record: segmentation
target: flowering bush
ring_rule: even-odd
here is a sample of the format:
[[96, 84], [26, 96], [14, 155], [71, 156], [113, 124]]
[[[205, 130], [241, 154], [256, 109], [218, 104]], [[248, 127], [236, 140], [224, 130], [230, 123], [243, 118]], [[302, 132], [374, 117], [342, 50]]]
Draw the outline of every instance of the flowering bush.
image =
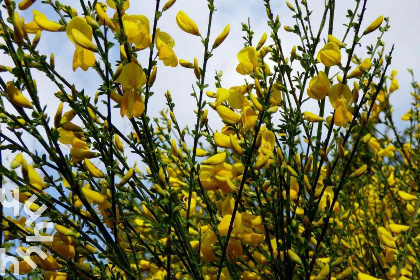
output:
[[[203, 58], [189, 61], [178, 58], [174, 49], [176, 40], [158, 23], [168, 9], [176, 9], [175, 0], [162, 3], [157, 0], [154, 18], [148, 18], [131, 9], [129, 0], [81, 1], [68, 6], [56, 1], [23, 0], [18, 4], [11, 0], [5, 0], [0, 19], [1, 48], [14, 64], [1, 66], [0, 91], [1, 150], [5, 156], [0, 166], [3, 186], [11, 188], [19, 201], [32, 211], [40, 211], [41, 220], [55, 224], [54, 228], [40, 230], [26, 216], [12, 217], [1, 207], [1, 244], [10, 251], [18, 247], [24, 251], [37, 244], [26, 239], [33, 234], [52, 235], [52, 240], [38, 244], [46, 256], [31, 255], [8, 267], [6, 279], [15, 278], [14, 269], [29, 279], [186, 279], [418, 279], [420, 230], [417, 220], [420, 202], [417, 195], [419, 178], [418, 165], [420, 85], [413, 81], [413, 108], [402, 117], [410, 123], [403, 132], [397, 130], [388, 97], [399, 88], [396, 71], [389, 72], [393, 47], [385, 46], [382, 37], [389, 27], [389, 19], [381, 16], [369, 25], [363, 21], [368, 0], [356, 0], [344, 20], [335, 16], [335, 0], [326, 1], [320, 25], [315, 26], [306, 0], [284, 3], [294, 13], [295, 25], [282, 27], [268, 0], [260, 1], [266, 8], [267, 31], [257, 43], [249, 22], [243, 25], [245, 45], [238, 51], [236, 73], [245, 79], [240, 84], [228, 84], [221, 71], [209, 82], [207, 64], [231, 32], [228, 24], [222, 31], [211, 28], [217, 3], [208, 0], [208, 25], [198, 27], [193, 16], [179, 10], [174, 20], [189, 40], [202, 40]], [[196, 102], [195, 119], [183, 128], [176, 116], [170, 89], [165, 93], [166, 105], [158, 118], [152, 118], [149, 102], [153, 97], [154, 84], [166, 82], [157, 70], [164, 67], [187, 67], [196, 79], [191, 96]], [[75, 48], [72, 65], [56, 67], [54, 54], [45, 55], [36, 48], [45, 32], [64, 32]], [[96, 94], [86, 93], [61, 72], [68, 68], [100, 76]], [[56, 86], [47, 93], [41, 93], [33, 76], [40, 72]], [[52, 94], [60, 101], [57, 109], [40, 102], [40, 94]], [[299, 37], [301, 44], [286, 51], [281, 43], [290, 36]], [[342, 39], [333, 36], [337, 22], [347, 27]], [[20, 10], [32, 9], [33, 18], [22, 18]], [[373, 45], [365, 45], [364, 38], [378, 36]], [[355, 50], [366, 47], [365, 57], [355, 56]], [[210, 125], [209, 116], [217, 117], [222, 125]], [[49, 6], [51, 14], [45, 15], [36, 9]], [[121, 129], [122, 121], [130, 126], [129, 133]], [[35, 147], [28, 146], [28, 141], [35, 141]], [[111, 60], [111, 52], [119, 55]]]

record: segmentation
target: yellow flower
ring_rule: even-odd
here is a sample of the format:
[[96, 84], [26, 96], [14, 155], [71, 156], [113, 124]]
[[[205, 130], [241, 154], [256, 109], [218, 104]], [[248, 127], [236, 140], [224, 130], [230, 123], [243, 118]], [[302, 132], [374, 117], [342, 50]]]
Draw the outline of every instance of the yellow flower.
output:
[[36, 188], [36, 189], [41, 190], [45, 188], [46, 188], [47, 185], [46, 184], [42, 179], [41, 177], [32, 166], [28, 165], [28, 175], [30, 184]]
[[131, 62], [126, 65], [123, 68], [117, 80], [117, 82], [121, 84], [123, 87], [123, 91], [134, 89], [141, 89], [146, 82], [146, 76], [143, 70], [139, 65], [134, 62]]
[[270, 99], [271, 104], [275, 106], [280, 106], [281, 104], [282, 99], [282, 95], [281, 93], [283, 89], [283, 85], [281, 85], [277, 83], [273, 84], [271, 93], [272, 95]]
[[66, 258], [74, 258], [75, 254], [75, 250], [74, 246], [65, 243], [57, 238], [54, 238], [52, 244], [52, 249], [53, 249], [59, 253], [61, 255]]
[[352, 99], [352, 94], [349, 87], [347, 85], [341, 84], [337, 84], [333, 86], [332, 86], [330, 90], [329, 96], [329, 100], [331, 104], [334, 109], [338, 109], [343, 102], [349, 103]]
[[217, 146], [219, 147], [226, 148], [230, 148], [231, 146], [230, 138], [229, 135], [226, 135], [222, 133], [216, 132], [215, 131], [213, 138], [214, 136], [214, 141]]
[[164, 65], [167, 66], [176, 67], [178, 64], [178, 60], [176, 55], [174, 51], [170, 48], [164, 46], [164, 47], [161, 48], [159, 52], [159, 59], [163, 61]]
[[364, 174], [365, 173], [367, 169], [367, 165], [365, 164], [363, 165], [359, 168], [354, 171], [349, 177], [350, 178], [357, 178]]
[[[130, 0], [123, 0], [121, 1], [122, 3], [121, 7], [123, 10], [127, 10], [128, 9], [130, 4], [129, 1]], [[107, 5], [112, 8], [115, 9], [117, 9], [116, 5], [114, 0], [106, 0]]]
[[216, 242], [217, 241], [217, 237], [213, 231], [209, 229], [205, 229], [203, 226], [201, 231], [202, 237], [200, 250], [200, 254], [202, 259], [207, 262], [211, 262], [215, 261], [216, 258], [214, 253], [213, 252], [213, 246]]
[[44, 275], [45, 280], [66, 280], [67, 278], [67, 273], [65, 272], [47, 271], [46, 272], [45, 270]]
[[230, 91], [224, 88], [218, 88], [216, 94], [216, 101], [214, 105], [216, 107], [220, 105], [224, 102], [229, 99], [230, 95]]
[[358, 272], [358, 280], [381, 280], [378, 278], [376, 278], [364, 273], [360, 272]]
[[409, 226], [397, 224], [390, 224], [389, 226], [389, 230], [393, 233], [398, 234], [402, 232], [408, 231], [409, 230]]
[[34, 20], [39, 27], [43, 30], [53, 32], [62, 31], [64, 30], [64, 26], [61, 25], [61, 24], [51, 21], [42, 13], [38, 11], [34, 10], [33, 9], [34, 19]]
[[90, 189], [88, 187], [84, 187], [81, 189], [88, 202], [91, 203], [102, 203], [107, 199], [106, 195], [103, 194]]
[[329, 210], [328, 208], [331, 204], [332, 201], [334, 197], [334, 192], [331, 186], [328, 186], [325, 190], [323, 195], [320, 200], [319, 207], [320, 210], [324, 212], [328, 211]]
[[260, 150], [265, 149], [268, 151], [274, 152], [273, 151], [275, 147], [275, 136], [273, 132], [269, 130], [265, 130], [262, 134]]
[[304, 115], [304, 119], [310, 122], [323, 122], [324, 120], [323, 118], [315, 114], [308, 111], [306, 111], [302, 114]]
[[336, 110], [334, 116], [334, 124], [339, 126], [346, 127], [348, 122], [352, 120], [353, 117], [349, 109], [352, 98], [352, 94], [349, 87], [343, 84], [337, 84], [332, 86], [330, 90], [329, 96], [329, 100], [333, 108]]
[[227, 123], [232, 124], [236, 124], [240, 122], [241, 120], [241, 116], [227, 107], [222, 105], [218, 106], [217, 106], [216, 110], [219, 115], [222, 119], [224, 121]]
[[239, 74], [246, 75], [252, 73], [257, 66], [257, 56], [256, 49], [253, 47], [246, 47], [240, 51], [237, 56], [239, 63], [236, 69]]
[[348, 75], [348, 78], [360, 77], [361, 76], [368, 71], [369, 71], [372, 66], [372, 62], [371, 62], [370, 58], [366, 58], [361, 64]]
[[101, 3], [96, 3], [95, 8], [96, 11], [99, 19], [99, 23], [102, 24], [104, 24], [113, 30], [115, 28], [114, 24], [111, 19], [106, 13], [102, 5], [104, 5]]
[[246, 212], [242, 212], [244, 213], [241, 213], [242, 223], [243, 221], [244, 226], [251, 228], [262, 225], [262, 217], [260, 216], [256, 216], [252, 214]]
[[369, 141], [368, 144], [371, 149], [376, 153], [378, 153], [381, 148], [380, 143], [377, 138], [372, 137]]
[[377, 153], [378, 157], [388, 157], [390, 158], [395, 156], [395, 150], [396, 150], [395, 146], [391, 145], [388, 145], [388, 146], [383, 149], [382, 149]]
[[341, 47], [339, 48], [345, 47], [345, 44], [343, 43], [338, 39], [332, 35], [328, 35], [328, 42], [332, 42], [336, 44], [337, 44], [337, 46]]
[[131, 119], [132, 117], [136, 117], [136, 118], [140, 117], [143, 113], [145, 108], [144, 105], [143, 100], [140, 94], [136, 91], [132, 90], [127, 90], [124, 94], [123, 98], [121, 102], [121, 109], [120, 111], [121, 117], [127, 116], [127, 118]]
[[16, 264], [17, 266], [15, 267], [15, 263], [12, 263], [10, 267], [9, 266], [9, 271], [15, 271], [16, 268], [16, 272], [21, 275], [26, 274], [27, 274], [33, 270], [33, 268], [24, 260], [20, 261], [19, 260]]
[[258, 115], [251, 107], [247, 106], [243, 108], [242, 113], [242, 120], [245, 131], [248, 131], [249, 129], [253, 129], [258, 119]]
[[402, 199], [406, 201], [410, 201], [418, 199], [417, 198], [417, 196], [413, 195], [403, 191], [398, 191], [398, 193], [401, 198]]
[[310, 82], [307, 90], [308, 96], [314, 99], [319, 100], [323, 99], [324, 97], [328, 95], [330, 88], [330, 82], [327, 76], [324, 72], [320, 71], [319, 74], [313, 77]]
[[228, 99], [228, 103], [231, 108], [236, 109], [241, 109], [245, 106], [250, 106], [250, 102], [245, 98], [244, 94], [250, 90], [251, 86], [249, 85], [245, 85], [241, 86], [235, 86], [230, 88], [229, 90], [230, 94]]
[[391, 84], [389, 90], [390, 93], [394, 92], [394, 91], [399, 89], [399, 85], [398, 80], [393, 78], [391, 81]]
[[175, 46], [175, 42], [171, 36], [167, 33], [162, 31], [159, 29], [157, 29], [156, 34], [156, 47], [158, 51], [161, 47], [165, 46], [169, 48], [173, 48]]
[[98, 153], [90, 151], [89, 148], [85, 142], [77, 138], [74, 138], [72, 144], [72, 148], [70, 149], [70, 153], [72, 157], [74, 162], [77, 162], [82, 160], [86, 158], [92, 158], [97, 157], [100, 155]]
[[97, 48], [92, 42], [92, 30], [91, 26], [87, 23], [85, 19], [79, 16], [76, 16], [71, 19], [67, 25], [66, 30], [67, 37], [75, 44], [76, 48], [73, 58], [73, 72], [80, 66], [85, 72], [89, 67], [93, 67], [95, 64], [95, 57], [93, 51]]
[[19, 11], [20, 10], [25, 10], [29, 8], [36, 0], [24, 0], [22, 1], [18, 4]]
[[316, 278], [316, 280], [320, 280], [327, 279], [325, 278], [329, 275], [330, 271], [330, 268], [328, 263], [326, 264], [325, 264]]
[[72, 67], [74, 72], [79, 66], [82, 70], [87, 71], [89, 67], [93, 67], [95, 64], [95, 57], [93, 52], [83, 48], [76, 46], [76, 49], [74, 53]]
[[363, 35], [369, 34], [370, 33], [374, 31], [382, 24], [383, 20], [384, 19], [382, 15], [380, 16], [367, 27], [363, 33]]
[[228, 259], [230, 262], [234, 262], [237, 258], [241, 258], [242, 256], [243, 251], [241, 241], [235, 238], [231, 238], [229, 241], [227, 249], [227, 255]]
[[177, 0], [168, 0], [164, 5], [162, 9], [162, 11], [165, 11], [169, 9], [173, 6], [176, 1]]
[[288, 249], [287, 252], [289, 258], [294, 262], [300, 265], [302, 265], [302, 262], [300, 258], [292, 249]]
[[317, 56], [317, 60], [325, 65], [325, 66], [330, 67], [335, 65], [339, 65], [341, 62], [341, 53], [339, 47], [333, 42], [329, 42], [319, 51]]
[[27, 108], [32, 108], [32, 103], [23, 95], [21, 91], [20, 92], [12, 82], [8, 82], [6, 86], [6, 91], [10, 102], [16, 106]]
[[334, 115], [334, 124], [338, 126], [346, 127], [348, 123], [352, 121], [353, 117], [352, 113], [349, 110], [345, 105], [341, 106], [336, 110], [336, 111]]
[[159, 59], [163, 61], [164, 65], [167, 66], [176, 67], [178, 64], [178, 60], [173, 48], [175, 45], [175, 43], [173, 39], [168, 33], [164, 32], [159, 29], [157, 29], [156, 34], [156, 47], [158, 51]]
[[146, 48], [150, 46], [151, 41], [150, 32], [150, 25], [149, 21], [147, 17], [143, 15], [129, 15], [125, 14], [122, 19], [125, 33], [127, 37], [127, 41], [134, 44], [136, 48], [141, 50]]
[[224, 162], [226, 158], [227, 155], [226, 152], [222, 152], [212, 156], [202, 162], [202, 164], [214, 165], [218, 165]]
[[37, 32], [42, 30], [35, 21], [31, 21], [33, 22], [30, 22], [26, 24], [25, 25], [25, 29], [28, 33], [32, 34], [36, 34]]
[[215, 40], [212, 46], [213, 49], [217, 48], [226, 38], [229, 34], [230, 30], [230, 25], [228, 24]]
[[199, 29], [198, 28], [195, 22], [183, 11], [179, 11], [176, 17], [176, 21], [179, 27], [184, 31], [193, 35], [200, 35]]

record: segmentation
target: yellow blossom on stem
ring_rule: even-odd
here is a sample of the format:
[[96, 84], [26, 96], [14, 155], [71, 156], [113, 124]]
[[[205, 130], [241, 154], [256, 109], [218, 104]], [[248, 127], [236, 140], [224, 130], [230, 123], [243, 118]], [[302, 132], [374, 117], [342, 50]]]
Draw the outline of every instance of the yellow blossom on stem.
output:
[[61, 25], [61, 24], [54, 22], [50, 20], [42, 13], [38, 11], [34, 10], [33, 9], [34, 19], [34, 20], [39, 27], [43, 30], [52, 32], [63, 31], [64, 31], [64, 26]]
[[[123, 10], [127, 10], [129, 8], [130, 4], [129, 0], [122, 0], [121, 3], [122, 3], [121, 7]], [[116, 5], [114, 0], [106, 0], [107, 5], [112, 8], [115, 9], [117, 9]]]
[[325, 120], [321, 117], [317, 115], [307, 111], [306, 111], [302, 114], [304, 115], [304, 119], [310, 122], [321, 122]]
[[340, 40], [333, 36], [334, 35], [329, 34], [328, 37], [328, 42], [332, 42], [334, 43], [341, 48], [346, 46], [345, 45], [345, 44], [340, 41]]
[[239, 123], [241, 120], [241, 116], [227, 107], [222, 105], [221, 105], [217, 107], [216, 110], [220, 117], [227, 123], [232, 124]]
[[176, 17], [176, 21], [179, 27], [184, 31], [193, 35], [198, 35], [199, 37], [200, 33], [198, 27], [194, 21], [183, 11], [179, 11]]
[[368, 71], [369, 71], [372, 66], [372, 62], [371, 62], [370, 58], [366, 58], [361, 64], [348, 75], [348, 78], [360, 77], [361, 76]]
[[100, 155], [98, 153], [90, 151], [86, 143], [86, 142], [83, 141], [77, 138], [74, 138], [72, 143], [72, 147], [70, 150], [70, 154], [72, 155], [73, 161], [77, 162], [82, 160], [86, 158], [92, 158], [97, 157]]
[[158, 51], [159, 59], [163, 61], [164, 65], [167, 66], [176, 67], [178, 64], [178, 60], [173, 48], [175, 46], [175, 42], [171, 36], [167, 33], [162, 31], [159, 29], [157, 29], [156, 34], [156, 47]]
[[329, 67], [341, 64], [341, 53], [339, 47], [333, 42], [329, 42], [319, 51], [317, 56], [317, 60], [326, 66]]
[[328, 95], [330, 88], [330, 82], [326, 74], [322, 71], [320, 71], [318, 75], [314, 76], [310, 81], [309, 86], [307, 90], [308, 96], [314, 99], [319, 100], [323, 99], [324, 97]]
[[364, 30], [363, 35], [366, 35], [374, 31], [379, 28], [380, 25], [382, 24], [384, 17], [381, 15], [374, 21]]
[[246, 75], [251, 74], [257, 66], [257, 62], [256, 49], [253, 47], [246, 47], [240, 51], [237, 56], [239, 63], [236, 69], [239, 74]]
[[334, 115], [334, 124], [341, 126], [346, 127], [348, 122], [352, 120], [352, 115], [349, 109], [350, 103], [352, 100], [352, 94], [349, 87], [346, 85], [340, 83], [331, 87], [329, 94], [329, 100], [332, 106], [336, 111]]
[[216, 38], [212, 46], [213, 49], [216, 49], [219, 45], [223, 43], [223, 42], [229, 34], [230, 30], [230, 25], [228, 24], [220, 34]]
[[12, 82], [8, 82], [6, 86], [6, 91], [10, 102], [16, 106], [26, 108], [32, 108], [33, 106], [31, 102], [23, 95], [21, 91], [20, 92]]
[[85, 19], [79, 16], [75, 16], [68, 23], [66, 29], [66, 33], [68, 38], [75, 44], [76, 48], [73, 58], [73, 72], [80, 66], [82, 70], [86, 71], [89, 67], [93, 67], [95, 64], [95, 57], [93, 51], [96, 51], [96, 46], [92, 42], [92, 34], [93, 34], [91, 26], [87, 23]]
[[360, 272], [358, 272], [358, 280], [381, 280], [378, 278], [376, 278], [364, 273]]
[[147, 17], [143, 15], [129, 15], [125, 14], [122, 19], [123, 24], [125, 33], [127, 37], [127, 42], [133, 43], [136, 48], [141, 50], [146, 48], [150, 46], [151, 41], [150, 30], [150, 25], [149, 21]]
[[247, 106], [243, 108], [242, 113], [242, 120], [243, 126], [246, 131], [250, 129], [253, 129], [258, 119], [258, 115], [251, 107]]
[[140, 117], [144, 110], [144, 104], [141, 96], [138, 91], [145, 85], [147, 79], [145, 74], [143, 70], [139, 65], [134, 62], [131, 62], [124, 66], [117, 80], [122, 86], [124, 91], [124, 95], [121, 104], [121, 111], [120, 109], [121, 116], [125, 116], [125, 115], [129, 118], [136, 117]]

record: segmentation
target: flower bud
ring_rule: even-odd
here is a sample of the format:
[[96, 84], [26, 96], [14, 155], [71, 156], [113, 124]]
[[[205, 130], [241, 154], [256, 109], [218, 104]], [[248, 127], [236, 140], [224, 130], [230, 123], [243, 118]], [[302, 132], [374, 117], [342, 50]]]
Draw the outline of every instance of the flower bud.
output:
[[286, 4], [291, 11], [295, 12], [295, 7], [288, 1], [286, 1]]
[[14, 40], [16, 44], [21, 45], [23, 42], [24, 36], [24, 32], [22, 28], [19, 16], [17, 12], [14, 12], [13, 17], [14, 36]]
[[198, 61], [196, 57], [194, 59], [194, 73], [197, 79], [200, 79], [201, 74], [200, 69], [198, 65]]
[[172, 7], [176, 1], [177, 0], [168, 0], [164, 5], [162, 9], [162, 11], [165, 11]]
[[156, 79], [157, 71], [157, 66], [155, 65], [152, 70], [152, 73], [150, 75], [148, 85], [150, 87], [152, 87]]
[[36, 2], [36, 0], [24, 0], [22, 1], [18, 4], [19, 11], [20, 10], [25, 10], [29, 8], [32, 4]]
[[228, 24], [215, 40], [212, 47], [214, 49], [218, 47], [226, 38], [229, 34], [230, 30], [230, 25]]
[[86, 16], [85, 18], [87, 23], [94, 29], [98, 29], [100, 27], [98, 22], [96, 20], [89, 16]]
[[363, 33], [363, 35], [366, 35], [374, 31], [379, 28], [383, 21], [383, 16], [381, 15], [367, 27]]
[[37, 31], [35, 36], [31, 44], [31, 48], [35, 49], [37, 46], [39, 42], [41, 37], [41, 33], [42, 33], [41, 31]]
[[264, 44], [266, 41], [267, 37], [267, 33], [264, 33], [258, 43], [256, 49], [257, 50], [261, 49], [261, 48]]
[[284, 26], [284, 30], [288, 32], [294, 32], [295, 31], [293, 27], [288, 26]]
[[50, 58], [50, 65], [51, 69], [54, 69], [55, 67], [55, 58], [54, 53], [51, 53]]
[[183, 11], [179, 11], [176, 17], [176, 21], [178, 25], [183, 31], [193, 35], [195, 35], [199, 36], [200, 34], [198, 27], [194, 21]]

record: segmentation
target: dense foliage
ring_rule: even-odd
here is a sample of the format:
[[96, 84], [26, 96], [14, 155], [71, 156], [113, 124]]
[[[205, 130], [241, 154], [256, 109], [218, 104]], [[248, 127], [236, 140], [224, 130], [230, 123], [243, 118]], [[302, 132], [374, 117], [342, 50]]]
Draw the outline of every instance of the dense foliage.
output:
[[[363, 22], [368, 0], [352, 0], [346, 18], [335, 17], [335, 0], [324, 1], [321, 22], [314, 22], [306, 0], [283, 3], [294, 13], [295, 26], [283, 26], [268, 0], [260, 0], [266, 9], [267, 32], [256, 42], [250, 23], [243, 23], [244, 47], [238, 51], [236, 73], [244, 78], [242, 84], [232, 84], [224, 80], [222, 71], [209, 79], [207, 65], [228, 36], [231, 29], [213, 30], [212, 23], [218, 1], [208, 0], [208, 26], [198, 26], [193, 19], [196, 15], [179, 11], [173, 20], [186, 34], [174, 40], [159, 23], [169, 9], [177, 9], [175, 0], [149, 2], [156, 7], [154, 18], [149, 18], [132, 9], [128, 0], [80, 0], [69, 6], [56, 1], [5, 0], [0, 15], [0, 48], [14, 63], [0, 66], [0, 137], [3, 160], [0, 165], [3, 187], [12, 189], [20, 203], [32, 211], [43, 209], [40, 220], [53, 223], [53, 228], [41, 229], [22, 212], [17, 218], [1, 205], [1, 243], [9, 255], [18, 257], [14, 250], [37, 246], [46, 254], [46, 259], [34, 254], [8, 267], [6, 279], [135, 279], [418, 279], [420, 230], [417, 220], [420, 202], [417, 195], [419, 178], [418, 165], [420, 85], [413, 81], [413, 106], [402, 118], [409, 123], [403, 133], [396, 128], [389, 97], [399, 88], [396, 71], [389, 70], [393, 48], [381, 41], [389, 26], [389, 19], [381, 16], [371, 23]], [[158, 73], [164, 67], [185, 67], [197, 78], [190, 97], [196, 101], [195, 113], [197, 117], [182, 128], [177, 118], [171, 93], [154, 93], [154, 85], [166, 82]], [[54, 54], [42, 54], [36, 47], [46, 32], [65, 32], [69, 40], [61, 44], [74, 44], [73, 65], [56, 65]], [[95, 94], [76, 87], [62, 72], [68, 68], [96, 75], [101, 79]], [[177, 39], [202, 41], [202, 57], [189, 60], [178, 59], [174, 47]], [[47, 94], [60, 101], [58, 109], [42, 103], [34, 73], [41, 73], [56, 86]], [[166, 98], [166, 105], [154, 119], [148, 102], [153, 98]], [[45, 236], [53, 236], [51, 241], [37, 243], [26, 240], [38, 230]], [[302, 43], [286, 51], [281, 41], [294, 36]], [[346, 31], [340, 39], [333, 33], [336, 24], [346, 25]], [[23, 18], [20, 11], [32, 9], [33, 18]], [[218, 127], [208, 116], [216, 116], [223, 125]], [[120, 129], [123, 121], [131, 127], [129, 133]], [[36, 10], [43, 6], [50, 7], [47, 15]], [[354, 55], [358, 49], [365, 53], [364, 58]], [[363, 40], [376, 37], [373, 46]], [[119, 54], [116, 60], [110, 58], [115, 49]], [[14, 267], [22, 276], [13, 275]], [[55, 56], [61, 55], [57, 44]], [[29, 140], [37, 144], [28, 147]]]

